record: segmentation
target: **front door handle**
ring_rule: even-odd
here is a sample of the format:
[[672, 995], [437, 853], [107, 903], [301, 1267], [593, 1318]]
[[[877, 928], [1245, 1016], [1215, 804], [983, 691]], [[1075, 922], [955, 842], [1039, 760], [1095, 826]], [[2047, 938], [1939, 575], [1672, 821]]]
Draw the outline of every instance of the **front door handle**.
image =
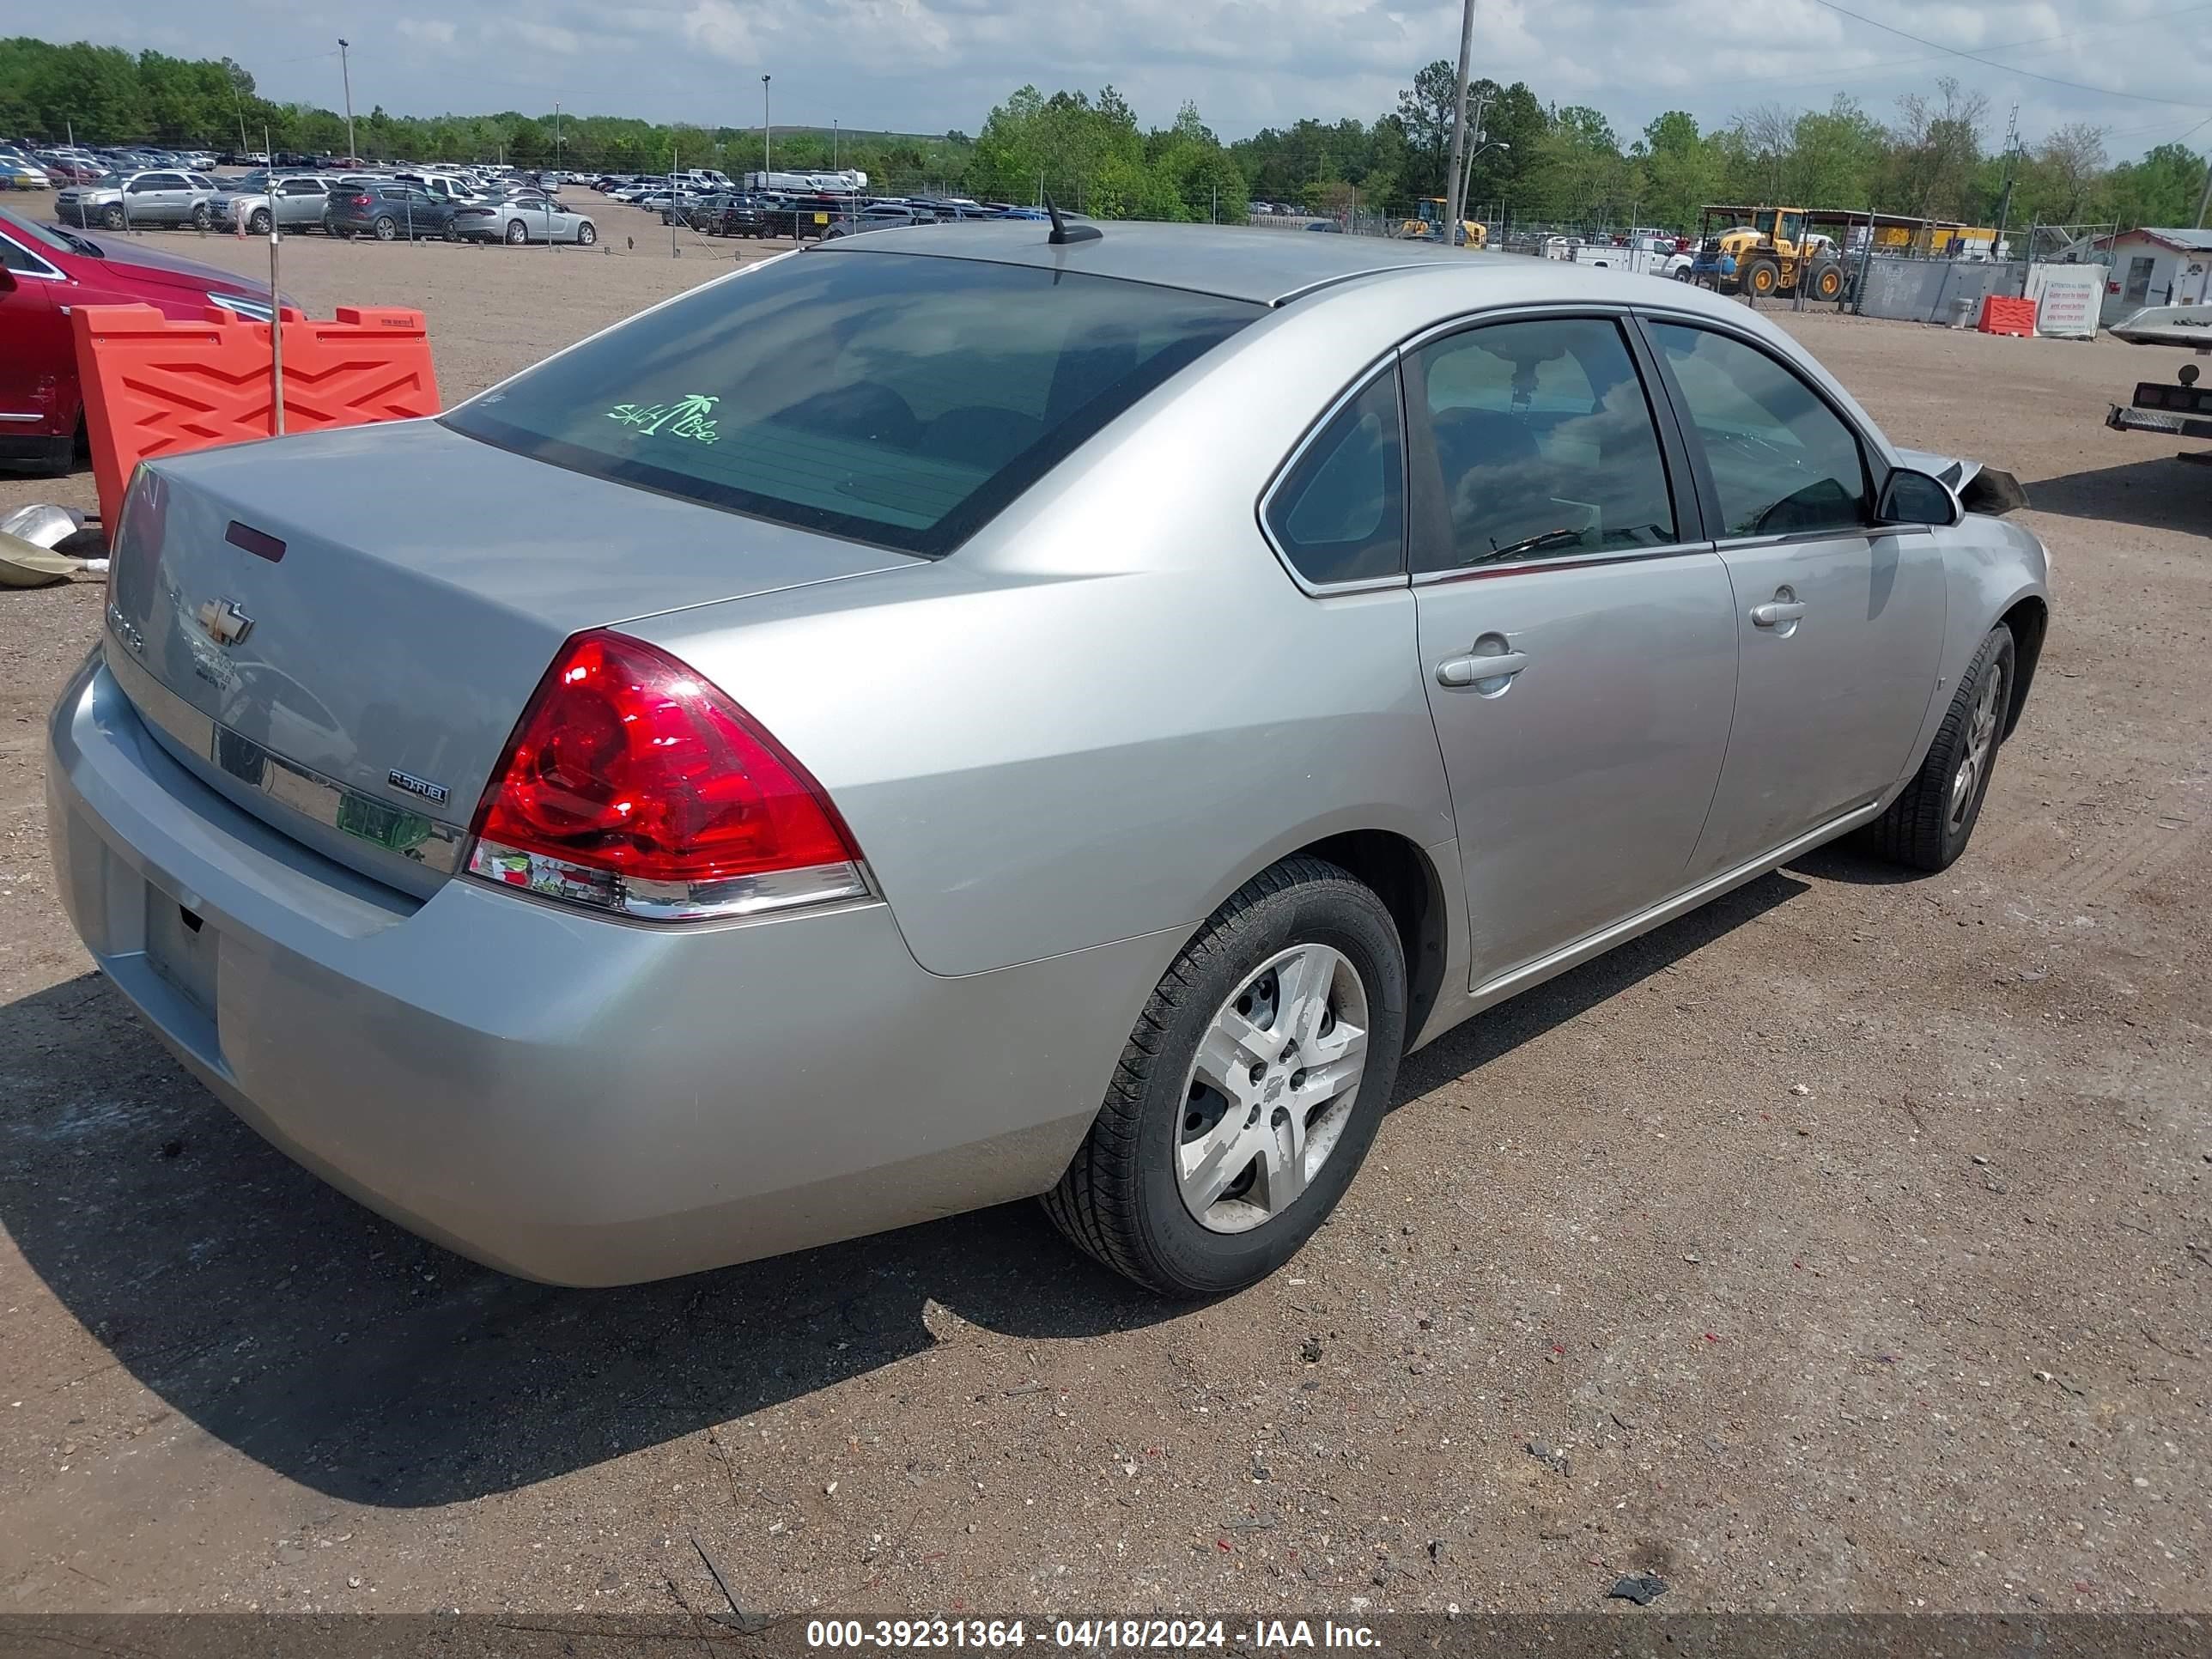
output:
[[1436, 676], [1438, 684], [1449, 687], [1466, 687], [1483, 682], [1507, 680], [1518, 674], [1528, 665], [1528, 658], [1522, 653], [1509, 651], [1495, 655], [1472, 654], [1449, 659], [1437, 665]]
[[1749, 613], [1756, 627], [1771, 629], [1802, 619], [1808, 607], [1802, 601], [1776, 601], [1754, 606]]

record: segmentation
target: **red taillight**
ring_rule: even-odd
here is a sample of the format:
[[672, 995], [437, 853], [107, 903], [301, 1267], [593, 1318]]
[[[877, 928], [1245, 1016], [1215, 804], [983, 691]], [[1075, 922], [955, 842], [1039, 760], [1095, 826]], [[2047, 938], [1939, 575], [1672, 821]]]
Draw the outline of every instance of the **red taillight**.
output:
[[469, 868], [479, 877], [635, 915], [673, 921], [738, 915], [865, 895], [856, 848], [815, 781], [731, 698], [676, 659], [643, 642], [601, 630], [570, 639], [531, 699], [477, 815]]
[[373, 198], [368, 194], [357, 194], [348, 198], [348, 204], [356, 207], [365, 207], [371, 204]]

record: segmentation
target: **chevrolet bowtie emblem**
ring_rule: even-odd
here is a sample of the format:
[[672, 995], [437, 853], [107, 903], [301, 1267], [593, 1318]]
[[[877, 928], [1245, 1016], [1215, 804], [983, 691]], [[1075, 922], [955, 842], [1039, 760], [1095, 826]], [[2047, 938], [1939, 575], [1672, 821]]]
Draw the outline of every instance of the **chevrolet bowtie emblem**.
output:
[[235, 645], [246, 638], [253, 626], [252, 619], [243, 613], [234, 601], [226, 599], [208, 601], [200, 606], [197, 614], [198, 623], [205, 633], [218, 644], [226, 647]]

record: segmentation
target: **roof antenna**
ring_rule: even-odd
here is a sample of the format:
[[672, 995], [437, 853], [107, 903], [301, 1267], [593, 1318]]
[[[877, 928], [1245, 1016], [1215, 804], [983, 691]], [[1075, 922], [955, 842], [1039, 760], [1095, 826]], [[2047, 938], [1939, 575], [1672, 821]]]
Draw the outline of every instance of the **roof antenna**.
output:
[[1064, 222], [1060, 211], [1048, 193], [1042, 192], [1044, 205], [1050, 218], [1052, 228], [1048, 239], [1048, 244], [1057, 246], [1101, 239], [1102, 233], [1097, 227], [1090, 225], [1068, 226]]

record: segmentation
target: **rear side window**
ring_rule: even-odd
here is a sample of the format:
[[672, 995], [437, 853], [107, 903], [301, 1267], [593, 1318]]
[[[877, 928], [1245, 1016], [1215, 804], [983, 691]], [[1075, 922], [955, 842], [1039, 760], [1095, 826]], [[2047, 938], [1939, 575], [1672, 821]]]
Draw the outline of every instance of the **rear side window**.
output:
[[1298, 457], [1267, 502], [1265, 521], [1282, 554], [1306, 581], [1319, 586], [1395, 575], [1403, 569], [1403, 456], [1398, 377], [1395, 369], [1379, 375], [1333, 417]]
[[841, 251], [799, 254], [708, 286], [626, 324], [441, 417], [459, 432], [568, 469], [754, 516], [933, 557], [950, 551], [1085, 440], [1164, 380], [1263, 313], [1256, 305], [1113, 279], [964, 259]]

